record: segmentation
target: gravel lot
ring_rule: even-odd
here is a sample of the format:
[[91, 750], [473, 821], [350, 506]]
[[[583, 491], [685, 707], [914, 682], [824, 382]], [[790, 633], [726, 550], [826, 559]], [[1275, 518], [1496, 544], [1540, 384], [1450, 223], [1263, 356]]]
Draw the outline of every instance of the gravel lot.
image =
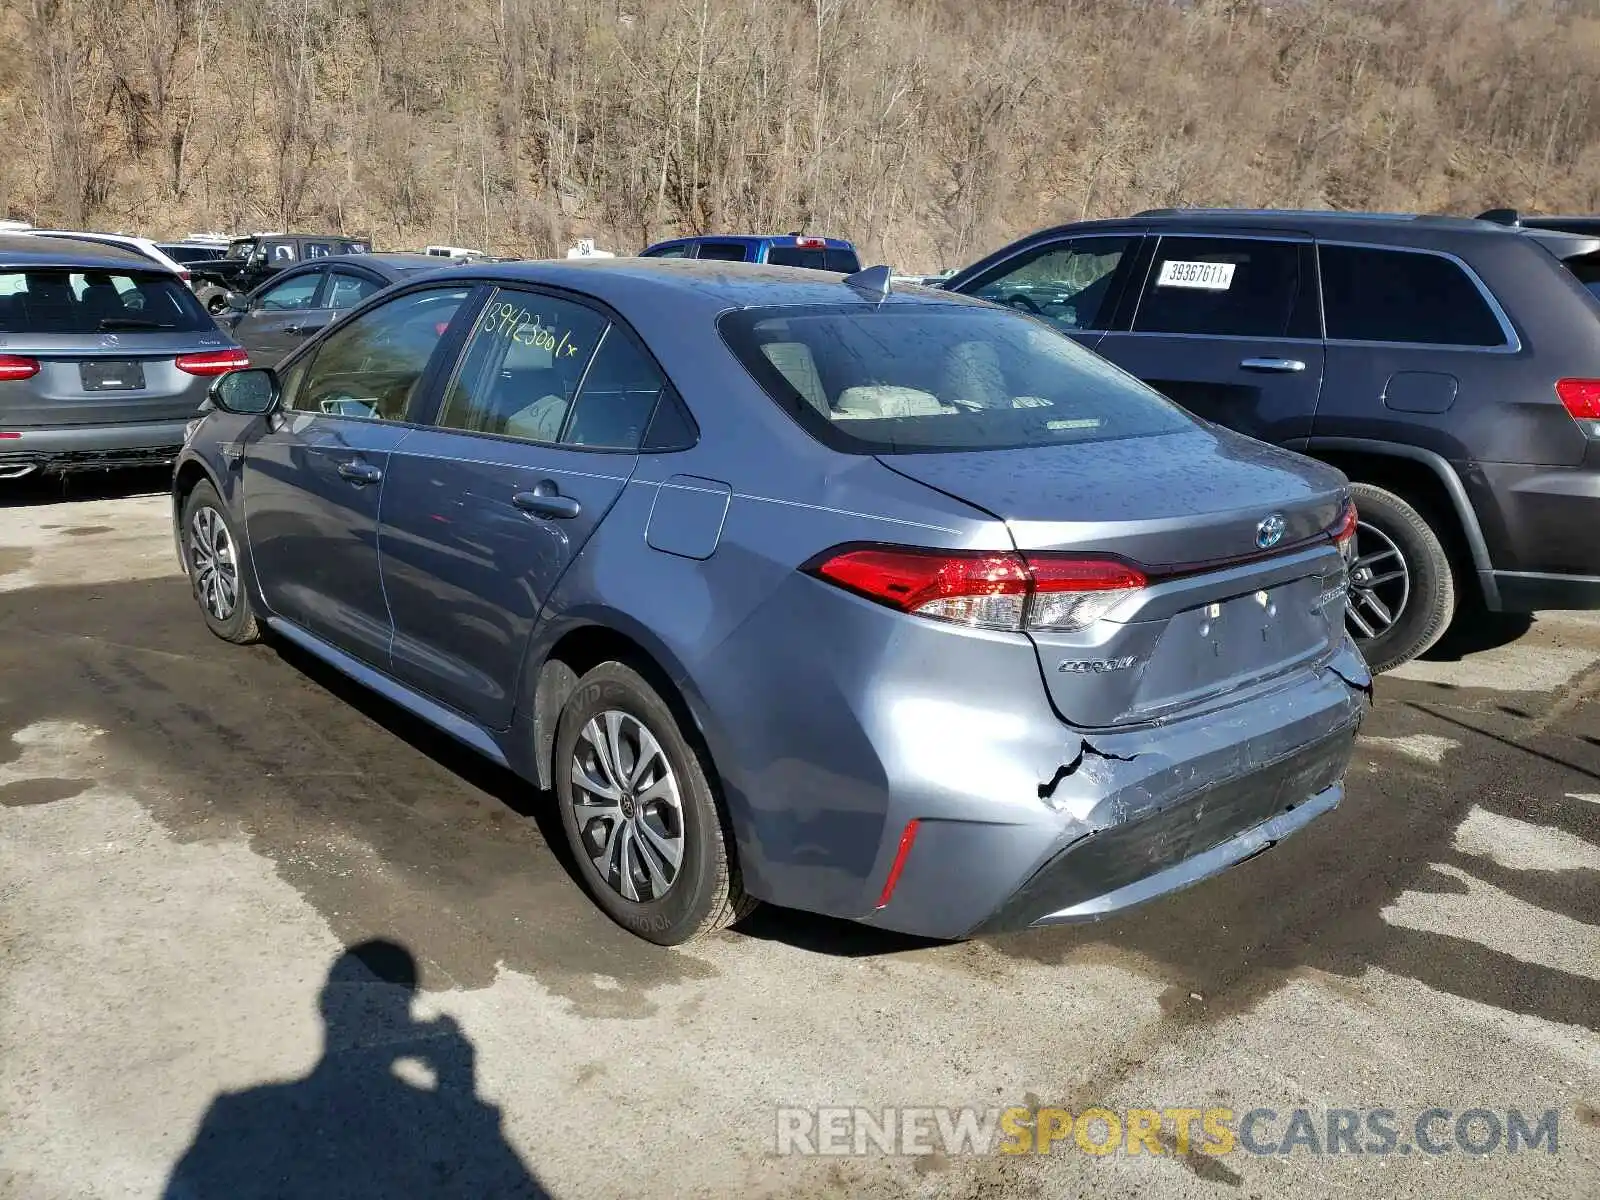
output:
[[[1117, 922], [949, 945], [920, 943], [794, 913], [765, 911], [720, 938], [672, 953], [638, 942], [603, 919], [566, 874], [555, 816], [534, 792], [289, 649], [229, 647], [207, 635], [176, 569], [164, 495], [129, 495], [121, 483], [106, 497], [60, 499], [41, 489], [0, 514], [0, 1197], [160, 1197], [218, 1095], [282, 1084], [221, 1105], [189, 1166], [204, 1195], [243, 1195], [288, 1159], [320, 1172], [318, 1188], [284, 1183], [259, 1195], [377, 1195], [384, 1162], [426, 1145], [443, 1173], [412, 1194], [513, 1195], [612, 1197], [713, 1195], [824, 1196], [1600, 1196], [1600, 614], [1547, 614], [1506, 644], [1455, 648], [1382, 679], [1343, 807], [1296, 839], [1214, 881]], [[1421, 1154], [1085, 1154], [1067, 1141], [1053, 1155], [785, 1156], [774, 1152], [778, 1106], [1060, 1106], [1073, 1110], [1106, 1108], [1359, 1109], [1428, 1110], [1559, 1111], [1559, 1151]], [[409, 1013], [402, 989], [350, 981], [344, 947], [387, 938], [415, 956], [421, 980]], [[522, 1190], [496, 1185], [520, 1157]]]

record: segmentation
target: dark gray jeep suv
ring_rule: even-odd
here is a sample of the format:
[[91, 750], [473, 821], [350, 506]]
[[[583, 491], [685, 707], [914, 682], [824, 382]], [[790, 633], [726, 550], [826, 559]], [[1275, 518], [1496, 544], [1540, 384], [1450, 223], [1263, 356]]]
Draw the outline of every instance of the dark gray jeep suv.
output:
[[1359, 213], [1159, 209], [1126, 219], [1077, 223], [1032, 234], [956, 274], [944, 286], [1036, 314], [1205, 419], [1324, 460], [1350, 476], [1360, 517], [1347, 620], [1374, 669], [1385, 670], [1424, 652], [1461, 612], [1600, 606], [1600, 301], [1582, 285], [1600, 269], [1600, 238], [1470, 219]]

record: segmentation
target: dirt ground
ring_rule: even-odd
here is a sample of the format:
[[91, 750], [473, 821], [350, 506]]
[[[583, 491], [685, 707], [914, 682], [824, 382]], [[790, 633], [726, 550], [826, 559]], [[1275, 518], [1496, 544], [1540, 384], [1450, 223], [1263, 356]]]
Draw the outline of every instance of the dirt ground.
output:
[[[1342, 807], [1301, 835], [1222, 877], [1118, 921], [947, 945], [923, 943], [790, 912], [763, 910], [733, 931], [678, 952], [647, 946], [605, 921], [568, 874], [554, 810], [531, 789], [289, 648], [228, 646], [206, 633], [175, 562], [159, 478], [60, 495], [42, 490], [0, 513], [0, 1196], [34, 1198], [398, 1194], [402, 1159], [442, 1172], [406, 1194], [606, 1196], [1587, 1196], [1600, 1194], [1600, 627], [1595, 614], [1551, 614], [1476, 645], [1458, 644], [1382, 679]], [[1558, 1112], [1557, 1151], [1319, 1154], [1084, 1153], [1068, 1141], [1052, 1155], [777, 1154], [779, 1107], [1015, 1106], [1263, 1109], [1394, 1109], [1406, 1143], [1412, 1115], [1427, 1109]], [[345, 950], [369, 938], [389, 941], [355, 972]], [[291, 1160], [302, 1182], [264, 1187]], [[406, 993], [407, 953], [420, 974]]]

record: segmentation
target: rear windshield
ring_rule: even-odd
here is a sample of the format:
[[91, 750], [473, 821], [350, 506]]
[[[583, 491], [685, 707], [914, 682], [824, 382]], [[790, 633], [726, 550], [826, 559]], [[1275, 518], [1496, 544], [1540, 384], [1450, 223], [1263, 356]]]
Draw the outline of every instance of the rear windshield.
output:
[[1563, 264], [1596, 299], [1600, 301], [1600, 253], [1564, 260]]
[[174, 276], [164, 272], [81, 271], [40, 269], [21, 271], [0, 271], [0, 332], [63, 334], [117, 331], [202, 331], [215, 326], [189, 289]]
[[796, 246], [773, 246], [768, 249], [767, 264], [799, 267], [830, 271], [843, 274], [850, 274], [860, 270], [859, 260], [853, 250], [830, 248], [804, 248]]
[[207, 247], [176, 245], [163, 245], [158, 248], [175, 261], [182, 264], [215, 260], [223, 257], [224, 249], [219, 247]]
[[791, 307], [738, 310], [724, 315], [718, 324], [727, 344], [769, 395], [820, 441], [844, 452], [868, 454], [1001, 449], [1147, 436], [1193, 428], [1192, 418], [1147, 387], [1029, 316], [995, 309], [943, 304], [891, 304], [880, 307]]

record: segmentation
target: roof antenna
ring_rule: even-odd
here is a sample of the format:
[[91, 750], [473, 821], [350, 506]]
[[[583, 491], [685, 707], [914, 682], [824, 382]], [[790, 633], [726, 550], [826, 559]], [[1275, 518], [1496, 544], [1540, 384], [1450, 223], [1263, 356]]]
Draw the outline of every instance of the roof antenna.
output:
[[864, 269], [846, 277], [843, 282], [865, 299], [880, 304], [889, 296], [891, 288], [892, 270], [888, 265], [879, 265]]

